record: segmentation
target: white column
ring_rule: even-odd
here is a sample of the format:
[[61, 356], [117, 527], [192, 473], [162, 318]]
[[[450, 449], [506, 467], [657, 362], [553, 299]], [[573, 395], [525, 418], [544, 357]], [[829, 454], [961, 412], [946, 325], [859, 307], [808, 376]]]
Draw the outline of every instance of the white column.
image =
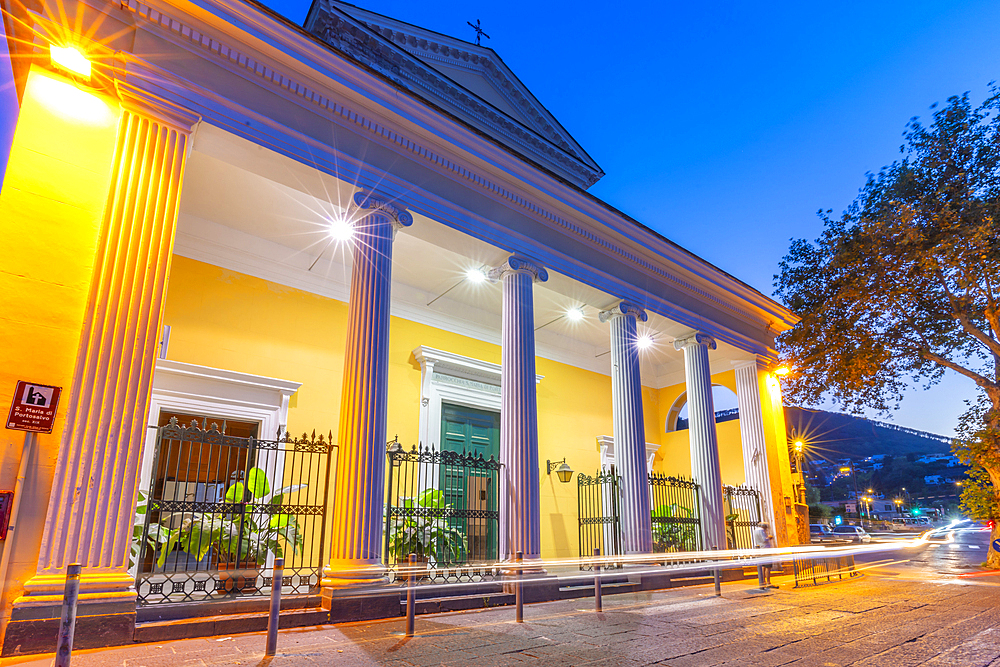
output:
[[699, 491], [701, 519], [706, 549], [716, 547], [723, 549], [727, 548], [721, 475], [708, 350], [717, 348], [715, 340], [709, 336], [701, 333], [695, 333], [674, 341], [675, 349], [684, 351], [686, 387], [688, 405], [692, 479], [701, 486]]
[[774, 531], [776, 529], [767, 458], [760, 390], [760, 380], [758, 366], [758, 361], [735, 362], [735, 372], [746, 485], [759, 492], [761, 501], [761, 511], [762, 519], [768, 522]]
[[412, 224], [412, 215], [375, 195], [361, 192], [355, 194], [355, 204], [370, 211], [353, 227], [353, 263], [341, 403], [333, 529], [330, 562], [324, 570], [323, 587], [330, 588], [381, 579], [385, 571], [380, 557], [383, 535], [385, 481], [388, 353], [392, 248], [395, 231]]
[[637, 345], [637, 320], [647, 321], [647, 314], [637, 306], [623, 302], [610, 310], [601, 312], [599, 317], [602, 322], [610, 322], [611, 335], [613, 426], [617, 469], [622, 477], [624, 499], [622, 512], [624, 549], [626, 554], [648, 553], [652, 552], [651, 516], [639, 362]]
[[504, 464], [500, 488], [501, 519], [499, 553], [501, 559], [510, 559], [520, 550], [526, 560], [540, 558], [540, 501], [533, 302], [533, 282], [548, 280], [545, 269], [521, 257], [511, 256], [504, 265], [490, 270], [490, 280], [502, 282], [503, 297], [502, 332], [500, 461]]
[[80, 603], [116, 603], [134, 608], [134, 579], [127, 572], [132, 537], [140, 459], [170, 261], [188, 138], [199, 117], [120, 81], [116, 83], [122, 106], [110, 190], [101, 232], [67, 412], [67, 426], [60, 444], [35, 576], [26, 582], [24, 595], [15, 602], [17, 606], [56, 605], [63, 592], [67, 564], [83, 564]]

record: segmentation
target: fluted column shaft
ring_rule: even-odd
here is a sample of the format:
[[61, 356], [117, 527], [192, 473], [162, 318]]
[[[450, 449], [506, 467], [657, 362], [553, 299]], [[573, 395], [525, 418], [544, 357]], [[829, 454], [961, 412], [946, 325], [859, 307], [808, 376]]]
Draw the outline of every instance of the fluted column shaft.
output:
[[700, 485], [700, 505], [701, 517], [706, 549], [716, 547], [723, 549], [727, 548], [721, 474], [708, 350], [717, 347], [713, 338], [699, 333], [675, 341], [675, 348], [684, 352], [692, 476], [694, 481]]
[[760, 493], [762, 519], [768, 522], [774, 531], [776, 528], [767, 457], [762, 408], [760, 396], [760, 378], [757, 360], [736, 365], [735, 371], [739, 416], [746, 485]]
[[149, 97], [119, 81], [123, 111], [119, 122], [111, 183], [102, 226], [67, 411], [67, 427], [61, 440], [40, 548], [37, 572], [25, 585], [25, 594], [17, 604], [44, 604], [61, 595], [67, 564], [82, 563], [81, 601], [130, 602], [135, 596], [127, 570], [132, 536], [138, 471], [171, 255], [188, 138], [199, 117], [173, 105]]
[[614, 442], [617, 469], [622, 478], [624, 499], [622, 511], [623, 525], [623, 545], [626, 554], [647, 553], [652, 552], [651, 514], [642, 401], [642, 392], [637, 342], [637, 319], [646, 320], [647, 316], [643, 310], [631, 304], [624, 303], [600, 314], [601, 321], [610, 321], [611, 335], [612, 386]]
[[533, 281], [547, 281], [546, 270], [520, 257], [511, 256], [506, 263], [490, 271], [490, 279], [501, 281], [503, 294], [502, 331], [500, 460], [504, 465], [500, 480], [501, 518], [499, 553], [501, 558], [511, 559], [520, 550], [526, 559], [540, 558], [540, 499], [533, 305]]
[[380, 556], [383, 536], [385, 481], [387, 394], [391, 273], [393, 240], [396, 229], [412, 223], [412, 216], [380, 198], [360, 192], [355, 195], [355, 203], [371, 210], [353, 226], [353, 261], [340, 415], [335, 506], [330, 563], [324, 571], [323, 586], [328, 587], [380, 578], [384, 572]]

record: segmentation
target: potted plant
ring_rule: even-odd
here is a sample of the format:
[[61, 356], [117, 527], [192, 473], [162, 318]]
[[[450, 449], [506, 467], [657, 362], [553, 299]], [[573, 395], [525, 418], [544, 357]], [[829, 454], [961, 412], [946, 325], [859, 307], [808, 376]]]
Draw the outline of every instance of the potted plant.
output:
[[245, 480], [237, 481], [228, 487], [224, 496], [226, 513], [186, 513], [181, 516], [180, 525], [175, 528], [162, 528], [169, 521], [161, 520], [161, 531], [167, 532], [157, 563], [162, 568], [169, 553], [177, 546], [202, 561], [211, 549], [218, 560], [220, 579], [226, 591], [244, 591], [252, 589], [269, 552], [283, 558], [288, 547], [296, 555], [303, 551], [304, 537], [296, 517], [275, 510], [287, 496], [307, 487], [303, 484], [285, 487], [272, 492], [272, 485], [263, 470], [255, 467], [246, 472]]
[[671, 521], [675, 519], [693, 519], [693, 513], [691, 509], [673, 503], [661, 505], [652, 511], [652, 526], [654, 549], [659, 552], [693, 551], [697, 546], [697, 523], [691, 522]]
[[436, 564], [460, 561], [467, 548], [466, 538], [461, 530], [450, 525], [448, 520], [454, 513], [452, 506], [446, 503], [444, 492], [434, 489], [429, 489], [420, 493], [416, 498], [403, 498], [403, 514], [395, 516], [389, 527], [388, 551], [400, 563], [406, 563], [410, 553], [416, 554], [418, 561], [425, 564]]

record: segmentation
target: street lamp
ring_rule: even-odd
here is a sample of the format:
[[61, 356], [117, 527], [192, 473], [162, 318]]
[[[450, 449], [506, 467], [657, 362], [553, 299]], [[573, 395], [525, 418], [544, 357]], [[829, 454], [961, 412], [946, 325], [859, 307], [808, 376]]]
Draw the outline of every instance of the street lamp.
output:
[[853, 480], [854, 491], [859, 521], [864, 528], [864, 520], [861, 511], [860, 502], [861, 504], [861, 499], [858, 493], [856, 471], [853, 459], [849, 459], [849, 466], [842, 467], [838, 470], [843, 473], [851, 473]]
[[793, 445], [796, 461], [796, 471], [799, 476], [800, 482], [799, 486], [800, 490], [798, 499], [801, 504], [805, 504], [806, 500], [805, 480], [803, 466], [804, 442], [800, 439], [794, 441]]

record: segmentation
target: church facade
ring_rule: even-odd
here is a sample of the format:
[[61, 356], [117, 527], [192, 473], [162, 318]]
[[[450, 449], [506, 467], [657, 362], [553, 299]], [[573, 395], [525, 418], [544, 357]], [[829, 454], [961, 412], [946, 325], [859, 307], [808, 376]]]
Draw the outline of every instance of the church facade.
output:
[[[19, 101], [18, 122], [0, 197], [1, 386], [11, 402], [18, 382], [61, 389], [51, 430], [1, 430], [0, 487], [15, 490], [11, 528], [3, 547], [5, 654], [56, 624], [68, 563], [83, 564], [80, 622], [108, 642], [132, 635], [136, 616], [136, 564], [129, 561], [144, 493], [188, 479], [162, 473], [162, 429], [174, 418], [229, 424], [263, 440], [288, 431], [332, 433], [328, 523], [310, 539], [323, 542], [323, 592], [383, 579], [389, 558], [386, 536], [387, 443], [479, 453], [498, 462], [496, 559], [541, 560], [582, 557], [578, 478], [559, 480], [557, 463], [581, 475], [612, 469], [620, 479], [622, 554], [652, 553], [650, 474], [688, 478], [701, 488], [697, 504], [704, 548], [728, 546], [722, 485], [752, 488], [781, 545], [798, 544], [797, 495], [789, 462], [773, 338], [798, 321], [787, 309], [588, 193], [602, 169], [491, 50], [332, 0], [316, 0], [302, 28], [248, 0], [71, 0], [1, 3]], [[715, 422], [719, 396], [731, 396], [740, 418]]]

